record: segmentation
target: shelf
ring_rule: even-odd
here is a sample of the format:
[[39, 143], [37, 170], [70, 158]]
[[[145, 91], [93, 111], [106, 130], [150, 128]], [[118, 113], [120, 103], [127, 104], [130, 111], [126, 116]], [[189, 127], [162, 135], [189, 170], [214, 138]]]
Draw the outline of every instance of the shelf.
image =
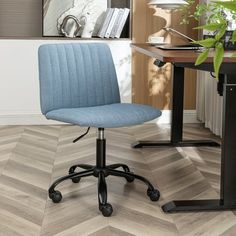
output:
[[[0, 39], [31, 39], [54, 40], [127, 40], [131, 40], [131, 25], [132, 11], [122, 33], [121, 38], [117, 39], [96, 38], [96, 37], [91, 38], [87, 39], [75, 38], [69, 38], [57, 36], [55, 37], [48, 37], [42, 36], [43, 20], [43, 14], [42, 10], [43, 0], [0, 0], [0, 15], [4, 21], [0, 21]], [[132, 0], [107, 0], [110, 1], [110, 7], [115, 8], [131, 8], [132, 4]]]
[[90, 38], [82, 38], [78, 37], [74, 38], [60, 37], [45, 37], [47, 36], [40, 37], [33, 37], [29, 36], [25, 37], [12, 36], [8, 37], [1, 37], [0, 35], [0, 40], [66, 40], [83, 41], [91, 41], [89, 40], [98, 41], [131, 41], [131, 39], [129, 38], [114, 38], [116, 39], [108, 38], [98, 38], [94, 37]]

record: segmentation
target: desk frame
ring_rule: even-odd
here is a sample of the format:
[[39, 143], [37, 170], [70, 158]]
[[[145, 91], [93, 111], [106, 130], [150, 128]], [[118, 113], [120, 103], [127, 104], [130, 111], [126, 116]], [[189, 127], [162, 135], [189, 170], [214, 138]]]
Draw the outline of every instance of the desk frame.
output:
[[[235, 70], [236, 61], [228, 57], [227, 61], [223, 62], [220, 71], [221, 77], [225, 77], [223, 84], [223, 133], [221, 149], [222, 149], [221, 156], [221, 176], [220, 199], [194, 200], [186, 200], [172, 201], [162, 206], [163, 211], [169, 213], [187, 211], [228, 210], [236, 209], [236, 104], [236, 68]], [[171, 134], [170, 141], [162, 142], [158, 142], [142, 141], [137, 144], [133, 145], [134, 148], [138, 148], [146, 146], [210, 146], [217, 146], [217, 144], [211, 141], [183, 141], [182, 138], [183, 118], [184, 80], [184, 69], [189, 68], [211, 72], [214, 71], [212, 62], [207, 62], [198, 66], [194, 66], [194, 58], [192, 61], [182, 62], [176, 61], [178, 62], [171, 61], [174, 66], [173, 89], [172, 117]], [[160, 59], [159, 50], [156, 55], [153, 51], [150, 52], [144, 47], [137, 45], [132, 46], [142, 53], [153, 57], [158, 56], [159, 61], [162, 65], [168, 61]]]
[[216, 142], [211, 140], [183, 140], [183, 113], [184, 107], [183, 109], [184, 95], [184, 67], [180, 67], [174, 66], [174, 75], [172, 87], [172, 108], [171, 131], [170, 140], [168, 141], [138, 141], [132, 144], [133, 149], [134, 148], [153, 147], [161, 147], [166, 146], [179, 147], [202, 146], [219, 146], [221, 145]]
[[[236, 81], [233, 74], [226, 74], [226, 78], [224, 83], [223, 94], [224, 103], [223, 114], [223, 133], [222, 142], [221, 165], [221, 178], [220, 195], [220, 199], [194, 200], [186, 200], [172, 201], [162, 206], [163, 211], [168, 213], [188, 211], [202, 211], [225, 210], [231, 210], [236, 209], [236, 169], [235, 171], [236, 163], [236, 111], [235, 107], [236, 95]], [[173, 79], [179, 83], [179, 79], [177, 76]], [[184, 67], [174, 67], [179, 69], [184, 70]], [[214, 144], [209, 142], [210, 146], [214, 146]], [[198, 146], [202, 145], [196, 141]], [[188, 65], [182, 64], [185, 65], [185, 68], [190, 66]], [[178, 139], [181, 136], [177, 136]], [[206, 141], [206, 145], [209, 143]], [[191, 140], [190, 145], [191, 147]]]

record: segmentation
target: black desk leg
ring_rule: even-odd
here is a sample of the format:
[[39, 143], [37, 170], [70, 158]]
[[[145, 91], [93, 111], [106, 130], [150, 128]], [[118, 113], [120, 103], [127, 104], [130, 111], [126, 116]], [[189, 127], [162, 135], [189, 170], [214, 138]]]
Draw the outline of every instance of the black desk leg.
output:
[[182, 67], [178, 67], [174, 66], [174, 72], [172, 90], [172, 115], [171, 130], [171, 134], [170, 141], [139, 141], [133, 144], [132, 145], [133, 148], [154, 147], [159, 147], [168, 146], [177, 147], [200, 146], [220, 146], [219, 144], [210, 140], [183, 140], [183, 112], [184, 90], [184, 68]]
[[183, 129], [183, 113], [184, 107], [183, 109], [184, 97], [184, 68], [174, 66], [174, 71], [172, 89], [173, 87], [172, 96], [172, 104], [171, 133], [171, 143], [177, 143], [182, 141]]
[[173, 201], [166, 204], [162, 207], [163, 211], [171, 213], [172, 212], [190, 211], [221, 210], [229, 210], [236, 209], [236, 170], [235, 172], [236, 164], [236, 111], [235, 107], [236, 95], [236, 89], [235, 78], [233, 81], [233, 76], [228, 75], [224, 87], [224, 99], [223, 122], [223, 134], [222, 143], [221, 166], [221, 194], [220, 199], [216, 200], [201, 200], [179, 201]]

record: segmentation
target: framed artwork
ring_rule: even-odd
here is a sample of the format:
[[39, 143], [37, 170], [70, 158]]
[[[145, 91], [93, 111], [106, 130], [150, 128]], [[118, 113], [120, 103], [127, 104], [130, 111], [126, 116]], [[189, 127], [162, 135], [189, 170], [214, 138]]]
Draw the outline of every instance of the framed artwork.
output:
[[54, 36], [75, 37], [79, 37], [79, 36], [88, 38], [94, 36], [96, 36], [100, 28], [106, 11], [109, 6], [110, 8], [110, 0], [43, 0], [43, 36]]

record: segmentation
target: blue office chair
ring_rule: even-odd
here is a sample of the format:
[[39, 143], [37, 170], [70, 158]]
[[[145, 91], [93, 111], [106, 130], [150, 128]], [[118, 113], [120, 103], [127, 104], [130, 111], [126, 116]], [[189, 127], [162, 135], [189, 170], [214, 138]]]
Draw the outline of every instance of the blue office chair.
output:
[[[107, 190], [105, 178], [110, 175], [124, 177], [128, 182], [132, 182], [136, 179], [140, 180], [148, 186], [147, 194], [152, 201], [157, 201], [161, 195], [146, 178], [133, 174], [127, 165], [121, 164], [106, 165], [106, 141], [104, 137], [104, 128], [111, 128], [128, 126], [140, 124], [158, 117], [161, 115], [161, 111], [145, 105], [121, 103], [116, 73], [111, 53], [108, 45], [101, 43], [80, 43], [78, 44], [56, 44], [42, 45], [39, 49], [40, 100], [42, 113], [49, 119], [60, 121], [89, 128], [85, 134], [74, 140], [75, 143], [88, 132], [90, 127], [94, 127], [98, 128], [98, 134], [96, 152], [96, 166], [81, 164], [75, 165], [69, 168], [69, 175], [58, 179], [53, 183], [49, 189], [49, 197], [55, 203], [59, 203], [62, 198], [61, 193], [54, 188], [64, 180], [71, 179], [73, 183], [78, 183], [82, 177], [93, 176], [98, 178], [98, 193], [99, 209], [104, 216], [110, 216], [113, 211], [112, 206], [107, 201]], [[84, 169], [84, 171], [78, 172], [79, 168]], [[122, 167], [123, 171], [117, 170]]]

